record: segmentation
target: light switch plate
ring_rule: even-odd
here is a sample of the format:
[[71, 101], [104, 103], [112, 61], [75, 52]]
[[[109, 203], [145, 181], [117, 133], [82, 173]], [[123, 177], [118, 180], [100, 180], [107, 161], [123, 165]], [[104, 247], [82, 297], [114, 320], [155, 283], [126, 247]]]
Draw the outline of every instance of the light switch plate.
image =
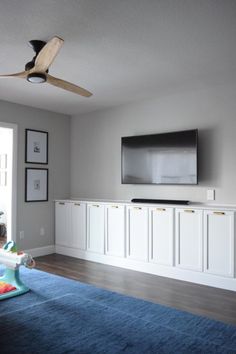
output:
[[214, 201], [215, 199], [215, 190], [214, 189], [211, 189], [207, 190], [207, 200], [210, 201]]

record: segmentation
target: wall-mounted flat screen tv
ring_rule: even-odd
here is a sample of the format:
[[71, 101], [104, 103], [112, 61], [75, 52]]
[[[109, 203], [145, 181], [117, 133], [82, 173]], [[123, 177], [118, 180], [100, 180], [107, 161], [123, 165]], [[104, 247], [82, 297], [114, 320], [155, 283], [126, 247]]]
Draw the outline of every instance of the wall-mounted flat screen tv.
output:
[[197, 164], [198, 138], [198, 129], [158, 134], [136, 136], [122, 137], [122, 184], [166, 184], [181, 185], [183, 184], [194, 185], [198, 183], [198, 168]]

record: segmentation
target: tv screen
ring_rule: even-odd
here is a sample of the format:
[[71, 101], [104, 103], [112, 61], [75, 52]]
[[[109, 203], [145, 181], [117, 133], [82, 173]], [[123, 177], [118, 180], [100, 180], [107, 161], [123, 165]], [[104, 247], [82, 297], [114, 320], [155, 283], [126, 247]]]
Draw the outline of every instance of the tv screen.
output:
[[122, 184], [197, 184], [198, 180], [197, 163], [198, 129], [158, 134], [124, 137], [122, 139]]

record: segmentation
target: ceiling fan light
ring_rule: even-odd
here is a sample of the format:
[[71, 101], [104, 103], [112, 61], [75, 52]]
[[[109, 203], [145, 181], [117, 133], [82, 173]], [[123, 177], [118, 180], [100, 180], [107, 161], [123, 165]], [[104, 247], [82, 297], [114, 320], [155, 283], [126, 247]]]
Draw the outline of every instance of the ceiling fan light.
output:
[[30, 73], [29, 75], [28, 73], [27, 79], [29, 82], [34, 83], [42, 83], [46, 82], [46, 75], [42, 73]]

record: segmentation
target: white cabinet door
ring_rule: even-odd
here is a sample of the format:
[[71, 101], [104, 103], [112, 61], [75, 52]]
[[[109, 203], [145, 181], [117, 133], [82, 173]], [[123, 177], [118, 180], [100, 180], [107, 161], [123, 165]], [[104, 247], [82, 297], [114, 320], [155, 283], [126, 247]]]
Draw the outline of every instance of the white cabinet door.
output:
[[78, 202], [75, 202], [71, 203], [71, 243], [70, 247], [77, 248], [83, 250], [87, 249], [86, 248], [86, 204], [84, 203]]
[[106, 254], [113, 256], [125, 257], [125, 207], [121, 205], [117, 205], [105, 205], [105, 224], [106, 246]]
[[128, 206], [127, 209], [127, 257], [130, 258], [141, 261], [148, 261], [148, 208], [139, 206]]
[[203, 211], [195, 209], [189, 209], [176, 209], [176, 266], [181, 268], [194, 270], [199, 271], [203, 271]]
[[59, 201], [55, 203], [55, 242], [57, 245], [66, 246], [70, 246], [71, 240], [71, 203], [67, 202]]
[[154, 207], [149, 209], [149, 260], [152, 262], [161, 264], [166, 265], [173, 265], [173, 256], [174, 242], [173, 238], [174, 236], [173, 223], [174, 213], [173, 208], [158, 208]]
[[97, 253], [104, 254], [104, 247], [105, 241], [104, 243], [105, 235], [105, 220], [104, 205], [95, 203], [93, 204], [87, 204], [87, 247], [88, 251], [94, 252]]
[[231, 277], [235, 276], [234, 275], [234, 256], [234, 212], [232, 211], [215, 211], [205, 210], [204, 215], [204, 225], [205, 257], [205, 271], [209, 273]]

